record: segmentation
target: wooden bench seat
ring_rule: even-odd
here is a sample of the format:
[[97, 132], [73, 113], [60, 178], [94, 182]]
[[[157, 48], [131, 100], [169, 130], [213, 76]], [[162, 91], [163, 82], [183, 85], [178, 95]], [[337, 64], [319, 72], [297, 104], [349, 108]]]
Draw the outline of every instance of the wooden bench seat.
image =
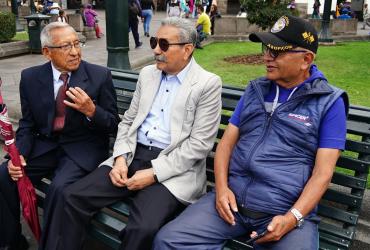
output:
[[[351, 106], [348, 117], [347, 124], [347, 130], [348, 136], [346, 142], [346, 148], [336, 165], [343, 170], [335, 172], [330, 187], [324, 195], [320, 202], [318, 212], [322, 220], [319, 225], [320, 241], [320, 249], [349, 249], [350, 245], [354, 238], [359, 217], [360, 216], [361, 206], [367, 184], [367, 177], [369, 172], [370, 158], [370, 108], [359, 106]], [[103, 209], [95, 215], [93, 220], [89, 228], [90, 235], [103, 242], [109, 247], [113, 249], [118, 249], [120, 244], [118, 236], [119, 231], [125, 227], [125, 223], [129, 214], [129, 199], [127, 200], [118, 202], [110, 206]], [[222, 90], [222, 96], [223, 110], [220, 128], [217, 137], [214, 148], [207, 159], [207, 173], [208, 189], [214, 187], [213, 158], [218, 139], [223, 135], [224, 129], [228, 123], [229, 118], [244, 90], [234, 87], [228, 86], [224, 86]], [[133, 92], [135, 90], [138, 74], [128, 71], [112, 71], [114, 85], [117, 92], [117, 97], [119, 112], [122, 115], [128, 108], [130, 104]], [[245, 239], [235, 239], [229, 241], [224, 249], [249, 249], [251, 247], [242, 242]], [[45, 182], [37, 187], [40, 194], [39, 198], [40, 206], [42, 206], [42, 197], [41, 193], [47, 189], [48, 184]]]

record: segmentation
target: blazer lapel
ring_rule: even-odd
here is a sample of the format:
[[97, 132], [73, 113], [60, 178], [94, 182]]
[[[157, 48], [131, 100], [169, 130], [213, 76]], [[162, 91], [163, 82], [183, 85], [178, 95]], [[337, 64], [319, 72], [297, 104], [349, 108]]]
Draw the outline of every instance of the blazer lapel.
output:
[[150, 111], [157, 93], [160, 85], [162, 75], [162, 71], [158, 70], [154, 70], [154, 71], [151, 78], [150, 79], [148, 78], [147, 82], [141, 82], [142, 89], [140, 103], [141, 101], [142, 108], [138, 114], [138, 118], [136, 124], [138, 128], [142, 123], [143, 123]]
[[55, 110], [54, 88], [53, 80], [53, 76], [52, 69], [50, 61], [49, 63], [44, 64], [40, 71], [38, 76], [39, 88], [38, 90], [40, 94], [40, 99], [43, 105], [41, 105], [47, 109], [47, 122], [49, 131], [51, 131]]
[[79, 68], [76, 71], [72, 72], [71, 77], [69, 81], [69, 87], [79, 87], [86, 92], [86, 88], [88, 87], [88, 76], [84, 67], [85, 63], [84, 61], [81, 61]]

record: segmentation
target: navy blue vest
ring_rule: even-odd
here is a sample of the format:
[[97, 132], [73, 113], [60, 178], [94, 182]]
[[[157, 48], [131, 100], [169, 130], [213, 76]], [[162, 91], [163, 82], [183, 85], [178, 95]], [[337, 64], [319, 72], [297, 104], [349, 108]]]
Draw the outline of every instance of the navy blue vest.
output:
[[278, 106], [272, 116], [266, 112], [264, 105], [264, 97], [270, 90], [271, 82], [265, 78], [259, 78], [249, 84], [244, 94], [244, 103], [240, 117], [239, 134], [239, 139], [234, 148], [229, 167], [229, 186], [236, 196], [238, 204], [257, 211], [273, 214], [284, 214], [289, 210], [299, 197], [313, 170], [318, 144], [320, 123], [328, 110], [337, 99], [342, 96], [348, 112], [348, 97], [344, 91], [330, 85], [326, 81], [319, 79], [301, 86], [288, 101]]

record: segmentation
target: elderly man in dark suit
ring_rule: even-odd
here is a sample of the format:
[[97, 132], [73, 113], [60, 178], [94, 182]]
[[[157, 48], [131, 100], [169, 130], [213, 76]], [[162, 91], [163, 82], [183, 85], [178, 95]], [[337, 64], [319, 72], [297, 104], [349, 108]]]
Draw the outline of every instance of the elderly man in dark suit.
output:
[[[74, 29], [66, 23], [55, 22], [47, 25], [43, 30], [41, 36], [42, 50], [45, 57], [50, 61], [46, 64], [25, 69], [22, 73], [20, 84], [20, 94], [22, 114], [16, 136], [16, 144], [22, 156], [22, 163], [25, 167], [25, 171], [33, 183], [37, 184], [43, 177], [49, 176], [53, 178], [44, 203], [43, 231], [40, 249], [49, 249], [57, 236], [57, 228], [60, 223], [59, 214], [64, 202], [61, 193], [65, 187], [86, 175], [108, 156], [109, 146], [109, 134], [116, 132], [119, 120], [117, 109], [115, 92], [109, 70], [103, 67], [91, 64], [81, 60], [81, 44]], [[14, 165], [9, 161], [3, 163], [0, 167], [0, 225], [6, 226], [5, 235], [1, 235], [0, 247], [12, 249], [25, 249], [27, 244], [20, 244], [25, 241], [21, 233], [19, 203], [16, 181], [22, 176], [21, 167]]]

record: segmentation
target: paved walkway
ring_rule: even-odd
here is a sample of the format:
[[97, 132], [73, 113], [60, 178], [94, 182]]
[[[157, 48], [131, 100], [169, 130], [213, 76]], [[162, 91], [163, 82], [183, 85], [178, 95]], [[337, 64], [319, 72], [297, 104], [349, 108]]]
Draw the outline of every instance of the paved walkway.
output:
[[[45, 63], [47, 61], [41, 54], [27, 54], [19, 56], [4, 59], [0, 59], [0, 76], [3, 81], [2, 91], [4, 99], [9, 108], [9, 113], [12, 118], [17, 121], [20, 117], [19, 86], [20, 74], [23, 69], [29, 67]], [[130, 48], [129, 55], [131, 65], [133, 69], [139, 68], [143, 64], [147, 63], [153, 60], [153, 56], [152, 51], [149, 45], [149, 38], [143, 36], [143, 28], [140, 22], [139, 30], [140, 38], [143, 42], [143, 46], [139, 49], [135, 49], [132, 34], [129, 34], [129, 44]], [[101, 39], [88, 40], [85, 47], [81, 50], [83, 59], [89, 62], [104, 66], [106, 66], [107, 62], [106, 40], [104, 35]], [[359, 232], [358, 236], [362, 242], [356, 240], [352, 249], [369, 249], [370, 240], [367, 234], [370, 230], [370, 196], [368, 191], [363, 205], [364, 209], [361, 218], [361, 226], [366, 228]], [[150, 34], [153, 35], [160, 25], [160, 21], [165, 17], [165, 12], [157, 12], [152, 19]], [[37, 250], [37, 245], [26, 225], [24, 225], [25, 234], [31, 245], [30, 250]], [[370, 31], [368, 26], [365, 30], [361, 30], [362, 23], [358, 23], [358, 29], [357, 36], [368, 36]], [[101, 27], [104, 34], [105, 32], [105, 11], [98, 11], [101, 20], [99, 24]], [[102, 249], [102, 246], [93, 243], [86, 249]], [[0, 150], [0, 158], [4, 153]], [[195, 22], [192, 18], [191, 20]]]

